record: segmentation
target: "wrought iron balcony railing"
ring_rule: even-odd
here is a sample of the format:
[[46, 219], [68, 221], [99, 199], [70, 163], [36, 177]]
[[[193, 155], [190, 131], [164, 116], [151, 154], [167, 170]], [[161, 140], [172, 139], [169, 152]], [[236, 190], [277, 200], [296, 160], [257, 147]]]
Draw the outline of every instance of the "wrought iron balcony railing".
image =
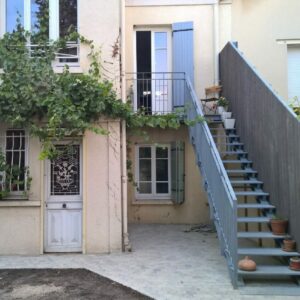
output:
[[172, 113], [177, 108], [184, 107], [185, 74], [182, 72], [139, 72], [137, 73], [127, 73], [126, 76], [127, 98], [132, 102], [134, 110], [137, 111], [141, 110], [148, 114], [165, 114]]

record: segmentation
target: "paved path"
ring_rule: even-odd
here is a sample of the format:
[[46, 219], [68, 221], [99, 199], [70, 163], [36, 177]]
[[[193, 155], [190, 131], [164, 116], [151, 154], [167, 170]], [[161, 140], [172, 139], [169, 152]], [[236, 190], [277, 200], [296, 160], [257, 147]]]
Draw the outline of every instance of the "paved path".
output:
[[108, 255], [44, 255], [35, 257], [5, 256], [0, 257], [0, 268], [85, 268], [123, 284], [156, 299], [184, 300], [233, 299], [277, 300], [281, 299], [296, 300], [300, 297], [241, 295], [240, 291], [232, 288], [224, 258], [220, 254], [216, 234], [207, 234], [196, 232], [183, 232], [191, 226], [175, 225], [133, 225], [131, 229], [131, 242], [134, 250], [130, 253], [116, 253]]

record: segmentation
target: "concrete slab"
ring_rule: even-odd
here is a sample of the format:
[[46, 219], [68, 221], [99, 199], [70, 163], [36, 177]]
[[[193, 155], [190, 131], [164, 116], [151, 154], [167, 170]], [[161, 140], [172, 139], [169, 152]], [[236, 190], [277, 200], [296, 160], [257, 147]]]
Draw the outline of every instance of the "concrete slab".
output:
[[215, 233], [183, 232], [191, 226], [179, 225], [132, 225], [130, 229], [130, 236], [133, 249], [132, 253], [116, 253], [108, 255], [44, 255], [33, 257], [10, 256], [0, 257], [0, 268], [85, 268], [130, 287], [144, 294], [159, 300], [169, 299], [207, 300], [211, 299], [216, 300], [220, 299], [225, 300], [237, 299], [246, 300], [272, 300], [283, 299], [299, 300], [299, 296], [265, 296], [244, 295], [238, 290], [234, 290], [231, 285], [225, 260], [220, 254], [218, 240]]

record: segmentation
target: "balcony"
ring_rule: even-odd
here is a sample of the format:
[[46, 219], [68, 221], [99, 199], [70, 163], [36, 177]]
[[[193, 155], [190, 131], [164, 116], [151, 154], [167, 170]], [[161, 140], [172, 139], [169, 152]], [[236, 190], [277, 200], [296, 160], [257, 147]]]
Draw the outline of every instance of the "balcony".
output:
[[133, 104], [134, 112], [142, 111], [148, 115], [155, 115], [170, 114], [176, 110], [184, 107], [185, 79], [185, 72], [140, 72], [136, 73], [126, 73], [126, 80], [127, 98]]

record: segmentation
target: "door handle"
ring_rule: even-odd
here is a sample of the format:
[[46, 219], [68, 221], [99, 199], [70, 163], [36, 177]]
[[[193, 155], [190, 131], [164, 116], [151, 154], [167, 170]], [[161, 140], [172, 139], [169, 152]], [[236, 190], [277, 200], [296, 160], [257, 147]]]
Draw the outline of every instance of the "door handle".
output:
[[65, 202], [63, 205], [62, 203], [62, 208], [65, 209], [66, 209], [67, 206]]

